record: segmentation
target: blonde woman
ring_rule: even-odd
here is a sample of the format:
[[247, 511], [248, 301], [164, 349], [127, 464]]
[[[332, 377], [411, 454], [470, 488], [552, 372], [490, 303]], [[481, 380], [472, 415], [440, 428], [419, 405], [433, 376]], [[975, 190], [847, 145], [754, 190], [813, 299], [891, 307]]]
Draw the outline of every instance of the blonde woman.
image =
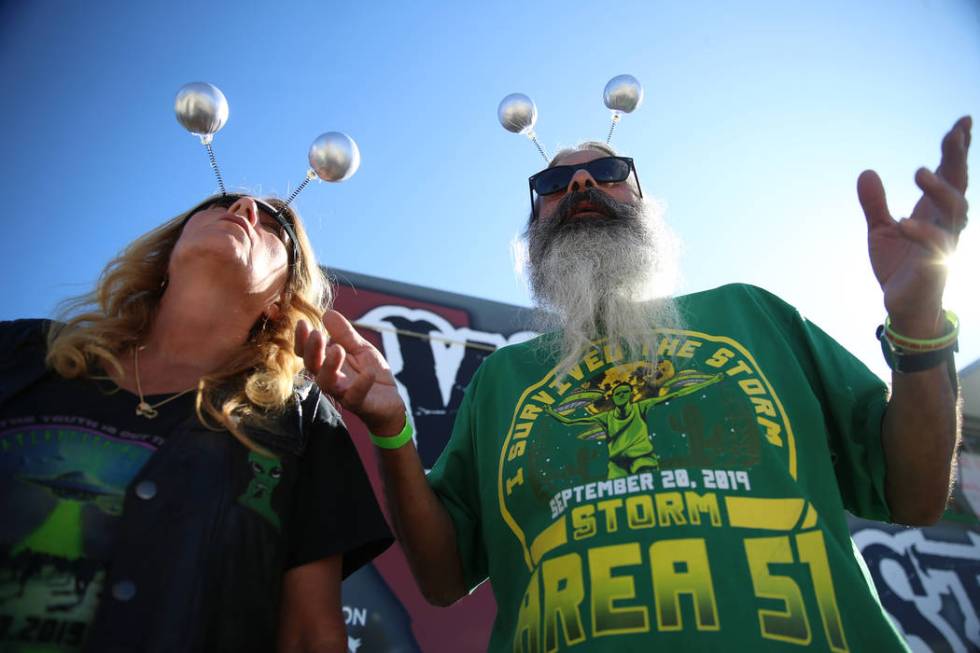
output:
[[340, 596], [341, 579], [385, 549], [392, 540], [340, 415], [313, 384], [301, 382], [303, 363], [293, 352], [293, 333], [300, 320], [317, 324], [332, 297], [297, 215], [278, 201], [233, 195], [212, 198], [137, 240], [106, 267], [94, 292], [70, 303], [63, 323], [24, 320], [0, 324], [0, 498], [6, 507], [0, 535], [0, 650], [76, 651], [346, 651]]

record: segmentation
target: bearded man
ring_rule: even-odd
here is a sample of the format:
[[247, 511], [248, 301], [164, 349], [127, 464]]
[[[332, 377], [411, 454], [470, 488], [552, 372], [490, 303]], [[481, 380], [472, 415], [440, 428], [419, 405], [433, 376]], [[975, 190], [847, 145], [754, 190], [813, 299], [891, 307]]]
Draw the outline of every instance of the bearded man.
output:
[[551, 330], [536, 340], [503, 348], [487, 358], [470, 383], [447, 448], [426, 479], [389, 370], [380, 355], [336, 313], [324, 318], [332, 341], [302, 325], [296, 344], [320, 384], [366, 421], [378, 450], [394, 525], [422, 591], [433, 604], [449, 605], [489, 577], [498, 605], [490, 651], [792, 650], [891, 651], [905, 646], [879, 604], [849, 537], [845, 513], [906, 524], [929, 524], [941, 517], [948, 493], [957, 429], [955, 367], [956, 319], [942, 308], [944, 273], [936, 258], [951, 252], [966, 221], [966, 160], [971, 120], [963, 117], [944, 138], [940, 168], [915, 174], [924, 194], [909, 219], [895, 221], [889, 214], [878, 175], [867, 171], [858, 180], [858, 195], [868, 221], [871, 264], [883, 290], [888, 319], [879, 332], [893, 372], [891, 389], [793, 307], [760, 288], [735, 284], [672, 299], [658, 296], [658, 286], [670, 273], [671, 239], [658, 214], [644, 204], [634, 162], [592, 142], [558, 154], [548, 168], [530, 178], [533, 208], [527, 231], [531, 286]]

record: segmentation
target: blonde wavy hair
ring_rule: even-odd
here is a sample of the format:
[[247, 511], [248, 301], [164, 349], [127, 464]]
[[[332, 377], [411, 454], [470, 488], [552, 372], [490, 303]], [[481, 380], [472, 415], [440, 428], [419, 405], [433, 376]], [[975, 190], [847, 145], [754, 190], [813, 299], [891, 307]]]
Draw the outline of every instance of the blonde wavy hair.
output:
[[[292, 263], [277, 319], [261, 320], [254, 326], [249, 340], [226, 366], [202, 378], [197, 388], [196, 409], [199, 420], [210, 430], [227, 430], [250, 449], [268, 454], [245, 434], [241, 424], [252, 423], [265, 429], [273, 426], [268, 416], [282, 412], [292, 399], [294, 385], [303, 368], [303, 361], [293, 354], [294, 326], [303, 318], [315, 326], [332, 303], [332, 287], [319, 266], [299, 216], [279, 199], [271, 198], [264, 201], [281, 211], [294, 227], [300, 256]], [[111, 368], [122, 374], [118, 356], [139, 346], [148, 333], [165, 290], [169, 258], [188, 218], [195, 212], [227, 196], [214, 196], [132, 242], [105, 267], [93, 291], [64, 301], [61, 308], [62, 319], [54, 323], [48, 335], [47, 365], [64, 378], [88, 377]]]

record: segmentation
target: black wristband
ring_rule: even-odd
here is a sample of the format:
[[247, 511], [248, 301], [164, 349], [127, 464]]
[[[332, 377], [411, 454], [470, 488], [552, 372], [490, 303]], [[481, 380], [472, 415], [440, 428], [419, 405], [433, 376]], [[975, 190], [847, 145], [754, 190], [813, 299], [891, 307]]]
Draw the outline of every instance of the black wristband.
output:
[[954, 353], [958, 350], [958, 340], [944, 348], [925, 352], [913, 352], [896, 347], [889, 339], [886, 334], [884, 324], [877, 328], [876, 335], [881, 345], [882, 352], [886, 362], [891, 370], [902, 374], [924, 371], [938, 366], [945, 362], [948, 366], [951, 380], [953, 387], [957, 387]]

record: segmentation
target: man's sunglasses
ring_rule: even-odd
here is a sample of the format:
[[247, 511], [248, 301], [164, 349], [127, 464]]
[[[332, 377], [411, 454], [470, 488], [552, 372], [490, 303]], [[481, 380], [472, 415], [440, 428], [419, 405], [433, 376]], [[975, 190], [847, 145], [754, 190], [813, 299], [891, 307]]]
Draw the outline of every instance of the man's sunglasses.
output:
[[[291, 267], [299, 261], [300, 252], [294, 228], [282, 210], [277, 208], [265, 201], [251, 196], [259, 210], [273, 218], [278, 224], [279, 230], [277, 235], [283, 242], [291, 256], [290, 261]], [[245, 195], [230, 194], [213, 199], [204, 202], [187, 213], [188, 219], [198, 212], [214, 206], [218, 206], [227, 209], [233, 205]]]
[[529, 188], [533, 217], [537, 219], [537, 209], [534, 199], [534, 193], [543, 196], [554, 194], [566, 190], [573, 177], [578, 170], [585, 169], [597, 183], [616, 183], [625, 181], [632, 171], [636, 180], [638, 193], [642, 198], [642, 191], [640, 186], [633, 159], [628, 157], [610, 156], [591, 160], [585, 163], [568, 165], [559, 165], [547, 168], [529, 177]]

